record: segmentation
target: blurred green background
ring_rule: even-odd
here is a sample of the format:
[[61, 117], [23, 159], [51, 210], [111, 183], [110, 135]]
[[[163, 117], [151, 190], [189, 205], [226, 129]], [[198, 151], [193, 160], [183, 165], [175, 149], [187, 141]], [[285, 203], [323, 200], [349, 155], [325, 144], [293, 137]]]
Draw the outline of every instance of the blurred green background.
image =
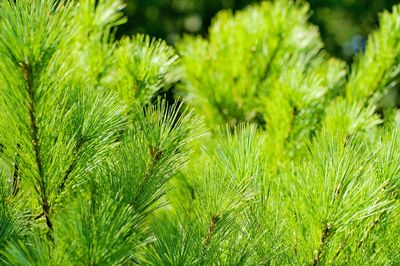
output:
[[[118, 35], [130, 35], [136, 33], [146, 33], [152, 36], [165, 39], [168, 43], [173, 44], [177, 40], [185, 33], [198, 34], [205, 35], [213, 17], [220, 9], [230, 9], [237, 10], [242, 8], [251, 3], [260, 2], [260, 0], [145, 0], [126, 0], [127, 6], [124, 11], [128, 19], [128, 23], [119, 28]], [[309, 0], [312, 12], [310, 21], [319, 26], [326, 48], [332, 55], [345, 60], [350, 63], [354, 54], [363, 49], [368, 35], [373, 29], [377, 27], [378, 13], [386, 9], [390, 10], [392, 6], [400, 2], [399, 0]]]

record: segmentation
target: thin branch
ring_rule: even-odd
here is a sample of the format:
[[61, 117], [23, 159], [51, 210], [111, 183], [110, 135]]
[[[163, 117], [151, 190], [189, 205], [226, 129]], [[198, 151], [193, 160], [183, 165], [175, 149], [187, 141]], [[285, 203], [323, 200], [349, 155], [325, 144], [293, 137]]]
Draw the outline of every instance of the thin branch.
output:
[[59, 188], [59, 193], [61, 193], [65, 188], [66, 182], [67, 182], [77, 163], [78, 159], [77, 153], [78, 155], [79, 153], [81, 148], [85, 142], [85, 140], [82, 140], [80, 137], [74, 151], [74, 153], [75, 155], [73, 160], [69, 166], [64, 176], [61, 181]]
[[323, 257], [325, 248], [328, 242], [330, 234], [331, 234], [332, 230], [332, 225], [331, 223], [327, 223], [322, 233], [320, 246], [319, 247], [313, 261], [312, 265], [314, 266], [318, 265]]
[[218, 215], [213, 215], [211, 219], [209, 227], [206, 235], [204, 239], [203, 244], [204, 248], [205, 248], [209, 245], [211, 238], [214, 233], [217, 226], [217, 224], [220, 218]]
[[203, 243], [203, 248], [202, 252], [201, 259], [202, 262], [200, 263], [201, 265], [205, 264], [204, 262], [206, 253], [212, 237], [214, 234], [217, 227], [217, 224], [220, 219], [220, 216], [218, 215], [212, 215], [211, 219], [206, 235], [204, 236]]
[[360, 241], [359, 242], [357, 246], [357, 248], [361, 248], [363, 244], [367, 241], [371, 233], [382, 219], [383, 215], [387, 212], [384, 211], [384, 212], [379, 213], [375, 218], [371, 224], [371, 225], [368, 229], [364, 234]]
[[39, 181], [41, 193], [41, 201], [42, 208], [46, 221], [46, 223], [51, 233], [52, 229], [53, 231], [53, 226], [49, 216], [50, 211], [50, 207], [46, 193], [46, 187], [45, 189], [44, 179], [45, 175], [42, 161], [42, 157], [40, 145], [38, 124], [37, 121], [36, 114], [35, 98], [34, 85], [32, 77], [32, 70], [27, 59], [21, 64], [25, 85], [29, 95], [28, 104], [28, 109], [30, 120], [30, 124], [32, 143], [34, 151], [36, 164], [40, 180]]
[[340, 243], [338, 248], [335, 253], [335, 254], [328, 264], [331, 265], [332, 265], [334, 260], [339, 257], [339, 256], [344, 249], [344, 248], [348, 243], [350, 239], [351, 235], [351, 234], [347, 236], [345, 240], [341, 243]]
[[[375, 219], [372, 221], [371, 225], [365, 233], [364, 233], [357, 246], [357, 248], [361, 248], [363, 244], [367, 241], [372, 232], [374, 231], [376, 227], [382, 220], [383, 216], [387, 214], [387, 211], [385, 210], [376, 215]], [[388, 189], [387, 186], [384, 186], [383, 190], [386, 195], [388, 194], [390, 195], [389, 191], [386, 189]]]
[[76, 160], [74, 157], [73, 161], [68, 168], [60, 184], [59, 189], [59, 193], [61, 193], [65, 188], [66, 183], [69, 178], [70, 175], [74, 169], [76, 164]]
[[[17, 151], [15, 156], [15, 160], [13, 164], [14, 168], [13, 175], [13, 182], [12, 191], [12, 195], [15, 196], [18, 194], [20, 187], [19, 167], [19, 156], [20, 158], [18, 151]], [[20, 145], [18, 143], [17, 146], [18, 150], [20, 149]]]
[[163, 152], [161, 148], [155, 149], [157, 148], [153, 146], [149, 146], [150, 150], [151, 157], [151, 161], [144, 174], [144, 175], [143, 179], [139, 185], [138, 193], [136, 195], [133, 201], [135, 203], [142, 194], [151, 176], [156, 168], [156, 167], [158, 163], [161, 159], [163, 154]]

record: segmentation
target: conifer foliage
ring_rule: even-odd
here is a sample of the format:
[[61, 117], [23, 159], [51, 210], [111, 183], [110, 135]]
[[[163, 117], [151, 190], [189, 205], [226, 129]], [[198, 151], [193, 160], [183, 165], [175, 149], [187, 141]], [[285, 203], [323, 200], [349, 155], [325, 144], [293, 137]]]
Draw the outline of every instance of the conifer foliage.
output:
[[121, 17], [118, 11], [122, 4], [114, 1], [82, 1], [78, 3], [56, 1], [24, 0], [20, 1], [4, 1], [0, 4], [1, 66], [0, 86], [1, 140], [1, 214], [0, 218], [1, 262], [10, 265], [112, 265], [135, 260], [135, 249], [146, 242], [146, 217], [158, 207], [157, 201], [166, 191], [165, 183], [182, 167], [187, 155], [186, 144], [198, 135], [201, 121], [192, 112], [183, 110], [179, 105], [169, 106], [162, 99], [157, 106], [145, 106], [159, 90], [167, 85], [167, 75], [176, 58], [171, 48], [159, 41], [151, 41], [146, 36], [114, 43], [109, 28], [120, 23]]
[[[240, 12], [223, 11], [214, 20], [207, 38], [187, 36], [177, 45], [177, 52], [162, 41], [143, 35], [114, 40], [114, 29], [126, 21], [120, 12], [124, 5], [120, 0], [85, 0], [77, 1], [39, 0], [6, 1], [0, 2], [0, 264], [9, 265], [362, 265], [396, 265], [400, 263], [400, 224], [399, 220], [400, 166], [400, 123], [396, 110], [388, 107], [380, 116], [376, 110], [383, 95], [398, 85], [400, 60], [400, 6], [381, 14], [380, 27], [370, 38], [365, 53], [358, 56], [350, 68], [325, 52], [317, 29], [308, 22], [309, 11], [306, 3], [279, 0], [251, 6]], [[168, 103], [157, 95], [175, 85], [184, 103]]]

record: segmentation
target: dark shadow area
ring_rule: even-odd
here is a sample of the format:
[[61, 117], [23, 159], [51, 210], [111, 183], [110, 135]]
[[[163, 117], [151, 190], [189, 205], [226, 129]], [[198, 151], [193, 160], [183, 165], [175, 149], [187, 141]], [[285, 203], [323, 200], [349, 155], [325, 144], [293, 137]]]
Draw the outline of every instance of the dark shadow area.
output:
[[[239, 10], [252, 3], [261, 2], [260, 0], [216, 0], [212, 1], [202, 0], [127, 0], [127, 6], [124, 11], [128, 19], [128, 23], [121, 25], [118, 31], [118, 36], [145, 33], [155, 37], [163, 39], [172, 44], [178, 40], [184, 33], [206, 35], [207, 30], [211, 23], [212, 19], [220, 10], [225, 9]], [[366, 43], [368, 34], [377, 27], [378, 13], [386, 9], [390, 10], [392, 6], [400, 2], [396, 0], [373, 1], [369, 0], [309, 0], [312, 12], [310, 20], [319, 27], [328, 52], [337, 57], [351, 62], [354, 55], [363, 49]]]

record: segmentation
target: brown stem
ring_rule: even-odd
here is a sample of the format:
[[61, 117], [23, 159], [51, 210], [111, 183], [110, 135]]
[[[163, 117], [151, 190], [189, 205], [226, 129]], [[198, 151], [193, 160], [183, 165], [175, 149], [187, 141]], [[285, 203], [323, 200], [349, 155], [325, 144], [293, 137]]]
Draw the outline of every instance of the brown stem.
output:
[[156, 152], [156, 148], [153, 146], [149, 146], [150, 149], [151, 159], [150, 165], [148, 166], [144, 174], [144, 176], [142, 182], [140, 182], [139, 187], [138, 193], [136, 195], [134, 202], [136, 202], [141, 194], [142, 194], [145, 188], [147, 183], [148, 183], [149, 179], [153, 173], [154, 169], [155, 169], [157, 164], [160, 160], [163, 154], [163, 152], [159, 147]]
[[211, 219], [210, 225], [209, 225], [207, 234], [206, 235], [204, 239], [203, 244], [203, 245], [205, 249], [208, 245], [215, 230], [217, 226], [217, 224], [219, 220], [220, 219], [218, 215], [213, 215]]
[[314, 258], [313, 261], [312, 265], [315, 266], [319, 264], [324, 254], [324, 250], [329, 239], [330, 234], [332, 230], [332, 225], [331, 223], [327, 223], [322, 233], [320, 246], [319, 247], [317, 251], [317, 253]]
[[148, 181], [150, 177], [153, 172], [155, 167], [161, 158], [162, 154], [162, 151], [159, 147], [156, 152], [156, 148], [154, 146], [150, 146], [151, 161], [150, 164], [145, 173], [144, 176], [142, 183], [139, 187], [144, 188], [145, 185]]
[[[15, 157], [14, 165], [13, 178], [12, 194], [14, 197], [18, 194], [20, 187], [19, 167], [19, 154], [17, 150]], [[18, 143], [17, 145], [18, 151], [20, 147], [20, 146]]]
[[35, 98], [34, 85], [32, 77], [32, 70], [27, 59], [21, 65], [25, 83], [25, 85], [29, 95], [28, 104], [28, 109], [30, 120], [30, 124], [32, 143], [34, 151], [35, 159], [38, 170], [39, 178], [40, 178], [39, 182], [41, 193], [41, 201], [42, 209], [46, 219], [46, 223], [50, 231], [54, 229], [51, 221], [49, 217], [50, 207], [46, 193], [46, 187], [45, 189], [44, 179], [45, 175], [42, 161], [42, 157], [39, 138], [39, 131], [36, 116]]

